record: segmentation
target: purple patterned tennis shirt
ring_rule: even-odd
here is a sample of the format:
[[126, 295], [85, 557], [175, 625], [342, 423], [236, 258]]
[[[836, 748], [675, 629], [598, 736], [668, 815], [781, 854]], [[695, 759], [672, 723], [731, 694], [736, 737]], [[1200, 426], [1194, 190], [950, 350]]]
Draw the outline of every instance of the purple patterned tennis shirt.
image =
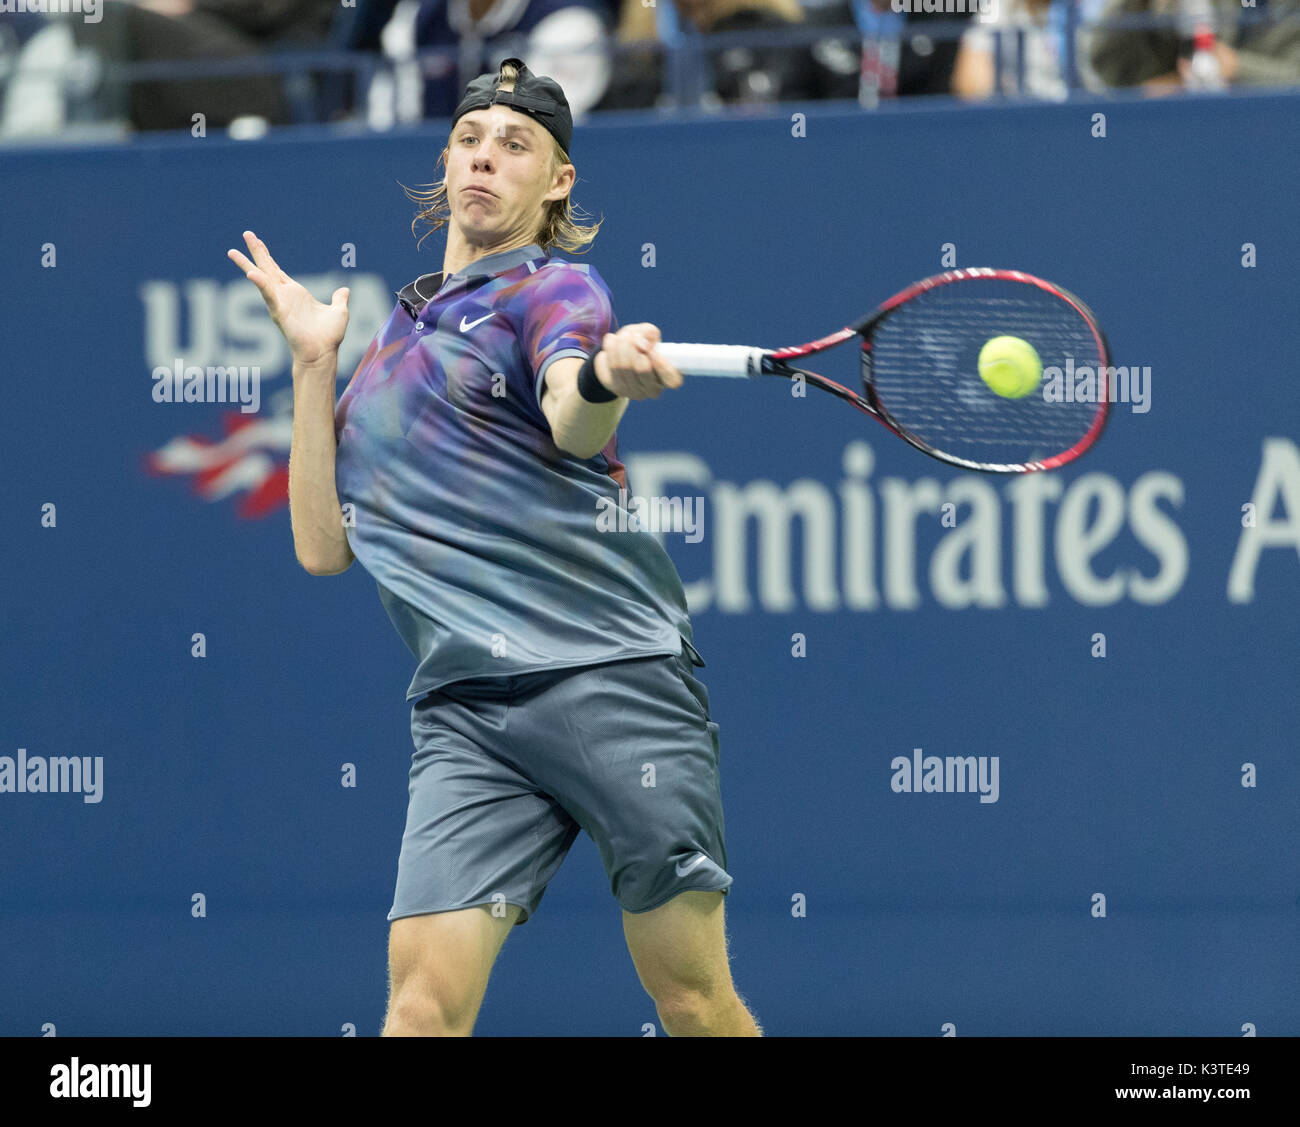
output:
[[377, 582], [382, 603], [418, 664], [406, 695], [412, 701], [453, 681], [504, 676], [685, 651], [701, 666], [681, 581], [665, 550], [651, 531], [601, 531], [597, 515], [633, 496], [614, 438], [592, 459], [579, 459], [557, 448], [540, 404], [547, 367], [560, 357], [589, 357], [616, 326], [608, 288], [593, 267], [550, 257], [537, 244], [484, 257], [449, 277], [425, 275], [405, 287], [336, 406], [336, 482], [352, 553]]

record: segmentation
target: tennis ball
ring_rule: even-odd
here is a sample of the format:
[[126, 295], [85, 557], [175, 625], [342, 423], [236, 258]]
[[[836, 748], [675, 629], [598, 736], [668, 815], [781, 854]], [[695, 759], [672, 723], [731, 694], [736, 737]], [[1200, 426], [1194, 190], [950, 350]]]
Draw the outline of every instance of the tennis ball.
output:
[[992, 338], [985, 343], [979, 354], [978, 367], [980, 376], [990, 389], [1000, 396], [1011, 398], [1021, 398], [1033, 392], [1039, 385], [1042, 372], [1041, 361], [1035, 349], [1022, 338], [1005, 335]]

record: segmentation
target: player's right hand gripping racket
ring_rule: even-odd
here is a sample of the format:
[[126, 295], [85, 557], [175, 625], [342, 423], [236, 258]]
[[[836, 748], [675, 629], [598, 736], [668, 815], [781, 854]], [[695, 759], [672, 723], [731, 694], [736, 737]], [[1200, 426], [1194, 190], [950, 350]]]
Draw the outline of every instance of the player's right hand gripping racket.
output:
[[[907, 443], [936, 459], [966, 469], [997, 473], [1021, 473], [1059, 468], [1079, 457], [1096, 442], [1108, 418], [1110, 351], [1106, 338], [1088, 306], [1061, 287], [1020, 271], [970, 267], [928, 277], [901, 291], [855, 324], [807, 344], [775, 349], [730, 345], [659, 343], [655, 349], [685, 375], [734, 377], [797, 376], [870, 414]], [[1027, 341], [1038, 354], [1045, 374], [1059, 368], [1058, 395], [1046, 394], [1054, 374], [1028, 394], [1013, 399], [994, 392], [979, 374], [979, 356], [986, 342], [1003, 335]], [[860, 339], [863, 394], [793, 364], [856, 337]]]

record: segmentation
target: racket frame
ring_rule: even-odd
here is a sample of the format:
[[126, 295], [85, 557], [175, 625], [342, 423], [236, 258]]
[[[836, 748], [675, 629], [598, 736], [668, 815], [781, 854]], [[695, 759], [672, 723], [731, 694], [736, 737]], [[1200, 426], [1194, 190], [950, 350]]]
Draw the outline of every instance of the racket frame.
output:
[[[853, 324], [806, 344], [762, 351], [758, 374], [792, 378], [799, 376], [870, 415], [904, 441], [933, 458], [964, 469], [988, 473], [1024, 473], [1056, 469], [1075, 460], [1096, 443], [1109, 417], [1109, 373], [1111, 354], [1109, 343], [1095, 316], [1083, 301], [1062, 287], [1022, 271], [984, 267], [951, 270], [919, 280], [893, 296]], [[1043, 460], [1018, 463], [987, 463], [964, 458], [939, 450], [907, 430], [890, 413], [877, 394], [873, 376], [872, 335], [889, 316], [912, 299], [935, 288], [963, 281], [1007, 281], [1032, 285], [1064, 301], [1078, 313], [1092, 332], [1100, 357], [1097, 411], [1084, 435], [1068, 449]], [[860, 358], [864, 395], [831, 380], [790, 363], [832, 348], [856, 336], [862, 339]]]

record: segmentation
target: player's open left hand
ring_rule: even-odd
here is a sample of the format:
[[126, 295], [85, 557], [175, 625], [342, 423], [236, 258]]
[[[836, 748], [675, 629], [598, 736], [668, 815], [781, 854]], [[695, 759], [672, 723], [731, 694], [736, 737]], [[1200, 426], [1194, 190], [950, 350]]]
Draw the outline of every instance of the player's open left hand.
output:
[[595, 362], [595, 374], [602, 384], [616, 395], [634, 400], [658, 397], [665, 388], [677, 388], [683, 384], [683, 375], [657, 352], [654, 346], [661, 341], [660, 329], [651, 323], [638, 323], [622, 327], [618, 332], [605, 334]]
[[347, 287], [336, 289], [328, 306], [316, 300], [308, 290], [285, 273], [271, 256], [265, 244], [250, 231], [244, 231], [244, 238], [254, 261], [234, 249], [228, 250], [228, 256], [259, 289], [273, 321], [285, 337], [295, 361], [307, 365], [332, 358], [343, 340], [349, 317], [347, 306], [349, 291]]

